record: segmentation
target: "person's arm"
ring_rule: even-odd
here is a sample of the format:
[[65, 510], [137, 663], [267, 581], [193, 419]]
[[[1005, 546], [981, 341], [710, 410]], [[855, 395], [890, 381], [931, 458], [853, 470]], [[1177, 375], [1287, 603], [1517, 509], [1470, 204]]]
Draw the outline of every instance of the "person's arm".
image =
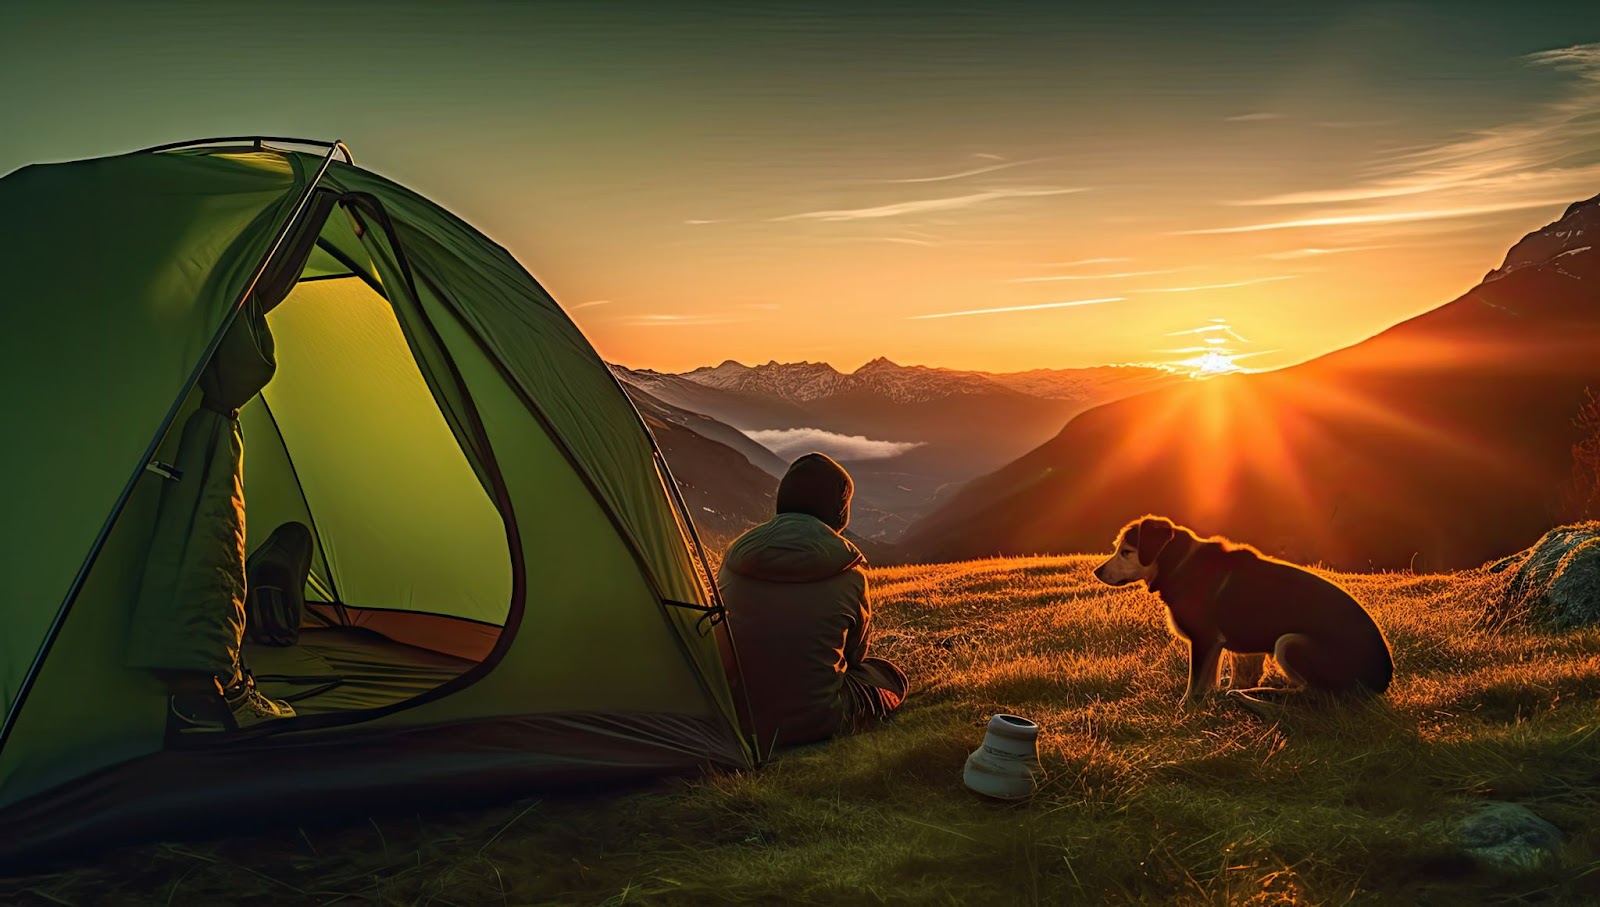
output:
[[859, 667], [862, 661], [867, 655], [871, 631], [871, 608], [869, 588], [864, 574], [857, 572], [861, 583], [856, 617], [847, 632], [844, 651], [848, 668], [853, 669]]

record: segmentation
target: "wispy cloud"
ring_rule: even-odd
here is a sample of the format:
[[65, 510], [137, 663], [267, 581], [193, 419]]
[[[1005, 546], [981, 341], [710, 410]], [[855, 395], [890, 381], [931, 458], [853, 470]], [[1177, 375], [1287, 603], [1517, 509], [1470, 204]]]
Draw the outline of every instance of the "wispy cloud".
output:
[[1381, 249], [1393, 247], [1386, 244], [1363, 245], [1323, 248], [1311, 247], [1264, 254], [1262, 257], [1273, 260], [1293, 260], [1319, 257], [1329, 255]]
[[716, 219], [686, 219], [683, 223], [687, 225], [708, 225], [724, 222]]
[[818, 451], [837, 459], [846, 461], [891, 458], [922, 446], [926, 442], [902, 442], [872, 439], [859, 435], [845, 435], [816, 428], [801, 428], [766, 430], [746, 430], [743, 434], [785, 459], [804, 453]]
[[936, 176], [883, 180], [882, 183], [901, 184], [926, 183], [954, 180], [995, 172], [1048, 161], [1053, 158], [1035, 158], [1027, 160], [1003, 162]]
[[626, 318], [616, 322], [625, 326], [640, 327], [685, 327], [715, 325], [742, 322], [750, 319], [727, 315], [708, 314], [643, 314]]
[[1240, 343], [1249, 343], [1250, 341], [1240, 335], [1226, 322], [1219, 321], [1197, 328], [1169, 332], [1164, 335], [1171, 337], [1202, 334], [1221, 334]]
[[1018, 283], [1041, 282], [1125, 279], [1130, 278], [1174, 273], [1179, 269], [1162, 269], [1156, 270], [1132, 271], [1098, 274], [1060, 275], [1011, 278], [1009, 282]]
[[958, 196], [917, 200], [865, 208], [812, 211], [772, 218], [774, 222], [804, 220], [832, 222], [891, 217], [908, 214], [965, 208], [997, 200], [1065, 195], [1087, 191], [1087, 187], [1069, 188], [1034, 188], [998, 189]]
[[1118, 297], [1101, 298], [1014, 306], [987, 308], [907, 316], [912, 320], [943, 318], [993, 314], [1094, 305], [1124, 301], [1126, 297]]
[[1259, 278], [1227, 283], [1177, 287], [1137, 289], [1133, 292], [1146, 293], [1174, 293], [1235, 288], [1296, 279], [1297, 275], [1285, 275]]
[[1448, 184], [1416, 182], [1397, 183], [1387, 185], [1372, 185], [1345, 189], [1293, 192], [1257, 198], [1231, 201], [1227, 203], [1236, 206], [1262, 206], [1328, 204], [1391, 198], [1422, 194], [1448, 188]]
[[600, 306], [612, 304], [613, 300], [602, 299], [587, 301], [570, 307], [568, 311], [575, 311]]
[[1385, 119], [1367, 119], [1365, 120], [1329, 120], [1319, 121], [1315, 124], [1320, 127], [1332, 129], [1341, 129], [1364, 128], [1389, 125], [1393, 121]]
[[1219, 350], [1213, 347], [1190, 347], [1186, 348], [1164, 349], [1151, 350], [1153, 353], [1174, 355], [1203, 354], [1223, 354], [1230, 360], [1238, 360], [1281, 352], [1281, 349], [1269, 349], [1244, 352], [1228, 352]]
[[1551, 206], [1572, 200], [1560, 198], [1547, 198], [1533, 201], [1511, 201], [1494, 204], [1438, 209], [1403, 211], [1350, 215], [1337, 215], [1218, 228], [1178, 231], [1174, 235], [1201, 235], [1246, 233], [1274, 230], [1332, 226], [1367, 225], [1455, 218]]
[[1347, 185], [1293, 191], [1229, 202], [1247, 206], [1316, 206], [1303, 216], [1266, 222], [1186, 232], [1201, 234], [1318, 227], [1373, 226], [1451, 218], [1464, 218], [1561, 204], [1593, 194], [1595, 181], [1600, 181], [1600, 42], [1545, 51], [1522, 58], [1527, 65], [1562, 72], [1570, 77], [1557, 96], [1541, 104], [1527, 105], [1524, 116], [1428, 144], [1384, 151], [1365, 168], [1361, 178]]
[[1274, 120], [1282, 118], [1282, 114], [1270, 112], [1253, 112], [1224, 118], [1226, 122], [1250, 122]]
[[1225, 318], [1213, 318], [1198, 327], [1167, 332], [1164, 337], [1194, 337], [1201, 345], [1155, 349], [1150, 352], [1160, 358], [1150, 365], [1199, 378], [1255, 370], [1238, 365], [1239, 361], [1279, 352], [1275, 349], [1250, 349], [1254, 344], [1237, 333]]
[[1240, 359], [1256, 357], [1265, 355], [1269, 355], [1282, 352], [1281, 348], [1274, 348], [1270, 349], [1258, 350], [1233, 355], [1235, 359]]
[[1089, 258], [1066, 262], [1048, 263], [1044, 267], [1072, 268], [1100, 264], [1128, 263], [1135, 259], [1124, 257], [1099, 257], [1097, 258]]

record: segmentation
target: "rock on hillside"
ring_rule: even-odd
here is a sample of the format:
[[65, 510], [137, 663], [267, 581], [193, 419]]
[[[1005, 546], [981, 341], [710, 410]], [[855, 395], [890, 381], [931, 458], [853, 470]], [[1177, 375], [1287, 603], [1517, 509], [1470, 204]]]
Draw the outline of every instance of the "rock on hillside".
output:
[[1524, 615], [1533, 622], [1548, 629], [1561, 630], [1600, 625], [1600, 522], [1589, 522], [1550, 530], [1533, 548], [1494, 566], [1496, 570], [1516, 568], [1500, 604], [1501, 614], [1509, 616]]

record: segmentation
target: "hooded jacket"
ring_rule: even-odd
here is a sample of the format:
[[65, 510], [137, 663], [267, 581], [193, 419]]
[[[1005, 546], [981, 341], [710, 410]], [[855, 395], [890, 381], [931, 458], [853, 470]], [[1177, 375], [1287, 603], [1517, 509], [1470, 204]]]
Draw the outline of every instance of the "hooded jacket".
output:
[[730, 546], [719, 571], [718, 583], [735, 643], [759, 744], [763, 748], [826, 738], [840, 731], [846, 719], [845, 676], [866, 656], [871, 616], [863, 558], [858, 548], [810, 513], [784, 513], [744, 533]]

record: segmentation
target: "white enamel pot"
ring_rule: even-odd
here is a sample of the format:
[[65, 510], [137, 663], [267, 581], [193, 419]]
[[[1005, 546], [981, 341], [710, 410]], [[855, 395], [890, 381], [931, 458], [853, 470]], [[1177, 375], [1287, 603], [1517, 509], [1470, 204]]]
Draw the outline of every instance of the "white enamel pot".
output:
[[967, 787], [986, 796], [1007, 800], [1026, 799], [1034, 792], [1040, 769], [1037, 752], [1039, 725], [1023, 717], [1007, 714], [996, 714], [989, 721], [982, 744], [967, 759], [963, 779]]

